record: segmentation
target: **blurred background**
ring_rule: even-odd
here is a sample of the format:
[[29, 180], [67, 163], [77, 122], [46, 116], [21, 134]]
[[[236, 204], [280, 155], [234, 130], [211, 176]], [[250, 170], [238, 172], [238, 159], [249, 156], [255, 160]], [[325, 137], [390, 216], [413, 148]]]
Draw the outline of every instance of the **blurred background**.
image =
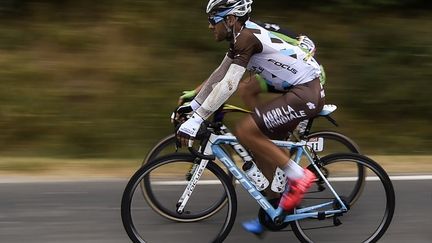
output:
[[[0, 156], [4, 158], [105, 159], [125, 159], [136, 164], [159, 139], [173, 131], [169, 118], [182, 91], [194, 88], [216, 68], [225, 54], [227, 43], [216, 43], [209, 30], [205, 8], [208, 1], [164, 0], [101, 0], [95, 1], [69, 0], [1, 0], [0, 8]], [[354, 139], [366, 154], [383, 155], [427, 155], [432, 153], [432, 103], [430, 99], [432, 95], [432, 2], [428, 0], [317, 0], [304, 1], [254, 0], [252, 19], [277, 23], [296, 32], [308, 35], [317, 45], [317, 59], [325, 66], [327, 75], [326, 91], [328, 103], [337, 104], [339, 108], [334, 116], [340, 125], [337, 129], [324, 120], [316, 129], [335, 129]], [[244, 106], [237, 97], [232, 97], [228, 103]], [[6, 162], [0, 170], [18, 169]], [[230, 116], [231, 123], [240, 117]], [[35, 162], [34, 167], [44, 166]]]

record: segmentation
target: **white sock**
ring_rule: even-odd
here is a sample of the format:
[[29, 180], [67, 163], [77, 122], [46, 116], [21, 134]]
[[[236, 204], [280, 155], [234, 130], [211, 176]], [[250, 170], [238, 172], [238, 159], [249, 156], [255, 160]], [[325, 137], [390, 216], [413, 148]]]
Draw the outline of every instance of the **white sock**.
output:
[[304, 172], [303, 168], [291, 159], [290, 159], [286, 166], [282, 169], [284, 170], [286, 175], [290, 180], [294, 180], [302, 178], [304, 176]]

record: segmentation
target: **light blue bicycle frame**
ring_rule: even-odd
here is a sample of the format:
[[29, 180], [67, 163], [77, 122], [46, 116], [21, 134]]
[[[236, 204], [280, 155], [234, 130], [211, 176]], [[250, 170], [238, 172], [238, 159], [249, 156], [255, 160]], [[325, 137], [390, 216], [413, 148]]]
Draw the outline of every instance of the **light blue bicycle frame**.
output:
[[[204, 152], [205, 155], [210, 155], [212, 154], [221, 161], [240, 183], [266, 212], [273, 221], [284, 212], [281, 207], [274, 208], [264, 196], [255, 187], [250, 181], [242, 170], [237, 167], [234, 161], [225, 152], [220, 145], [223, 144], [234, 144], [238, 143], [236, 137], [232, 136], [211, 134], [209, 141], [206, 145]], [[295, 210], [295, 213], [285, 217], [284, 222], [288, 222], [306, 218], [317, 217], [319, 212], [321, 215], [332, 215], [348, 211], [347, 207], [315, 163], [309, 148], [307, 146], [305, 141], [296, 142], [277, 140], [271, 140], [279, 147], [290, 149], [292, 148], [296, 149], [295, 163], [299, 163], [302, 156], [306, 157], [310, 164], [312, 164], [319, 175], [331, 191], [341, 207], [340, 209], [325, 210], [318, 212], [317, 210], [323, 208], [328, 207], [334, 204], [333, 200], [323, 203]], [[193, 178], [187, 187], [193, 190], [203, 171], [203, 169], [195, 171]], [[201, 166], [205, 166], [209, 160], [202, 160]], [[185, 205], [187, 199], [182, 198], [181, 200]]]

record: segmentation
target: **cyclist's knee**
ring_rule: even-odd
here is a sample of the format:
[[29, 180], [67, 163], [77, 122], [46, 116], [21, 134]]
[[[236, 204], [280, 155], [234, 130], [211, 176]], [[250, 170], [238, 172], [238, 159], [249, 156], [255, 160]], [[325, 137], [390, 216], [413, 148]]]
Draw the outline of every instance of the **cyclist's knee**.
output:
[[250, 89], [248, 89], [249, 84], [245, 82], [240, 82], [238, 88], [238, 93], [241, 98], [243, 98], [249, 96], [251, 92], [250, 93]]
[[261, 88], [256, 79], [257, 78], [246, 78], [242, 80], [239, 84], [238, 91], [241, 97], [254, 96], [258, 95], [261, 91]]
[[253, 118], [250, 115], [246, 117], [239, 122], [236, 127], [236, 136], [241, 140], [248, 140], [256, 138], [256, 135], [258, 131], [259, 133], [259, 129], [255, 122]]

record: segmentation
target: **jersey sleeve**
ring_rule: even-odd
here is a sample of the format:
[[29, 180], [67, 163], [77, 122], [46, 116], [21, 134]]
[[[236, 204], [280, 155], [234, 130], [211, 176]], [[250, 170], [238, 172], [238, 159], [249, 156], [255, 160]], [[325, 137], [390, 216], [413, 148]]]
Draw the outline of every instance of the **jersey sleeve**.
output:
[[238, 35], [236, 40], [234, 44], [231, 44], [230, 49], [228, 52], [228, 57], [233, 59], [233, 63], [246, 68], [251, 58], [254, 54], [262, 52], [263, 48], [262, 44], [256, 36], [249, 30], [245, 29]]

